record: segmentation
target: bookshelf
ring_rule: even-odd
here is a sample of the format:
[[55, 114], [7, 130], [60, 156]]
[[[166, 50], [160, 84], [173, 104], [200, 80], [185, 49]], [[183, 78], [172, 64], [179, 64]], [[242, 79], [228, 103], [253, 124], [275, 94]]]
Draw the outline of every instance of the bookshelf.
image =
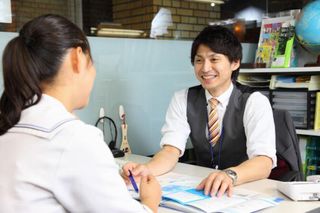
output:
[[[276, 74], [287, 75], [320, 75], [320, 67], [295, 67], [293, 68], [241, 68], [240, 71], [240, 75], [272, 75]], [[316, 136], [320, 136], [320, 130], [306, 129], [296, 129], [297, 135]]]
[[299, 74], [320, 74], [320, 67], [295, 67], [293, 68], [248, 68], [241, 68], [240, 70], [240, 74], [271, 74], [269, 75], [276, 74], [292, 74], [290, 75]]
[[296, 129], [297, 134], [300, 135], [315, 136], [320, 136], [320, 130], [315, 130], [309, 129], [305, 130], [307, 129]]

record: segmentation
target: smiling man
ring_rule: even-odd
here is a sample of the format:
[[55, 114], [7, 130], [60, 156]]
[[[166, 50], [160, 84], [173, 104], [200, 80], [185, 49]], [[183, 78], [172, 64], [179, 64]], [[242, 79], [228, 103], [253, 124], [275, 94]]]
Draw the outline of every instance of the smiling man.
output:
[[268, 99], [259, 92], [251, 92], [250, 88], [241, 85], [236, 82], [242, 57], [242, 48], [240, 42], [230, 30], [220, 26], [207, 26], [193, 41], [191, 52], [191, 62], [194, 67], [195, 75], [201, 85], [182, 90], [175, 93], [168, 108], [165, 123], [162, 129], [161, 150], [146, 164], [127, 163], [124, 167], [124, 175], [129, 175], [129, 169], [136, 176], [143, 176], [149, 173], [159, 175], [170, 171], [178, 161], [179, 157], [183, 155], [188, 137], [190, 137], [196, 156], [197, 165], [209, 167], [216, 169], [199, 183], [197, 189], [203, 189], [206, 195], [219, 196], [226, 192], [231, 196], [234, 185], [240, 184], [268, 177], [272, 168], [276, 166], [275, 131], [272, 110]]

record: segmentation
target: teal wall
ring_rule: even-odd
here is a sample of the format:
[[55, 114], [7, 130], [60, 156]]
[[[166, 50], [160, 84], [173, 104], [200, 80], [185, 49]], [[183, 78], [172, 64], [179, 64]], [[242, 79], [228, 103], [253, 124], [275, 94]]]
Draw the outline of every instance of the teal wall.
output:
[[[80, 119], [90, 124], [94, 124], [98, 117], [100, 107], [104, 108], [107, 116], [112, 117], [118, 126], [119, 133], [120, 131], [120, 120], [118, 111], [119, 105], [123, 105], [126, 113], [126, 118], [128, 126], [128, 141], [134, 154], [150, 155], [158, 151], [161, 136], [160, 130], [164, 122], [166, 110], [174, 91], [197, 84], [190, 61], [190, 56], [191, 41], [136, 39], [108, 38], [89, 37], [95, 66], [97, 71], [97, 75], [95, 83], [88, 107], [75, 113], [80, 117]], [[253, 60], [255, 45], [243, 44], [244, 50], [244, 62], [249, 62]], [[0, 48], [1, 56], [4, 47], [8, 41], [18, 34], [14, 33], [8, 33], [0, 32]], [[117, 141], [117, 145], [119, 145], [121, 138], [121, 133]], [[106, 134], [109, 134], [109, 128], [106, 128]], [[106, 137], [106, 141], [110, 142], [110, 137]], [[2, 89], [2, 77], [0, 81]], [[2, 66], [0, 70], [2, 73]]]

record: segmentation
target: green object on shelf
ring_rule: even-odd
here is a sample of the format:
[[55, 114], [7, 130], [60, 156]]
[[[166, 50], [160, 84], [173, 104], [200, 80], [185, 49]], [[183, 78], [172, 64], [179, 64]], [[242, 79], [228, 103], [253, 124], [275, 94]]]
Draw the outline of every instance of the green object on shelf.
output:
[[281, 27], [280, 34], [278, 40], [278, 44], [276, 48], [275, 54], [271, 65], [272, 68], [281, 68], [296, 67], [297, 65], [297, 61], [295, 49], [294, 45], [295, 39], [294, 40], [295, 35], [294, 30], [294, 26], [284, 26], [286, 27]]
[[305, 171], [305, 176], [320, 174], [320, 138], [318, 137], [311, 137], [313, 136], [309, 137], [306, 146], [306, 152]]

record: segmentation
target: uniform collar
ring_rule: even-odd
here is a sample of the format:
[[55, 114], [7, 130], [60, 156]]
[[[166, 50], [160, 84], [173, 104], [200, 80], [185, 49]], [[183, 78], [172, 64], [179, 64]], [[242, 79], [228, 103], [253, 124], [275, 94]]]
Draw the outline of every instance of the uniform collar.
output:
[[45, 94], [42, 94], [40, 101], [37, 104], [27, 108], [22, 111], [20, 119], [18, 123], [14, 127], [9, 130], [9, 132], [21, 132], [30, 134], [35, 135], [40, 137], [49, 138], [53, 137], [58, 132], [62, 129], [63, 125], [67, 123], [76, 119], [74, 115], [67, 111], [63, 104], [59, 101], [53, 97]]
[[234, 87], [233, 83], [231, 83], [228, 89], [223, 93], [219, 96], [218, 97], [214, 97], [210, 94], [208, 90], [205, 90], [205, 94], [207, 103], [209, 104], [209, 100], [212, 98], [216, 98], [224, 109], [228, 104], [229, 100], [229, 99], [232, 93]]

